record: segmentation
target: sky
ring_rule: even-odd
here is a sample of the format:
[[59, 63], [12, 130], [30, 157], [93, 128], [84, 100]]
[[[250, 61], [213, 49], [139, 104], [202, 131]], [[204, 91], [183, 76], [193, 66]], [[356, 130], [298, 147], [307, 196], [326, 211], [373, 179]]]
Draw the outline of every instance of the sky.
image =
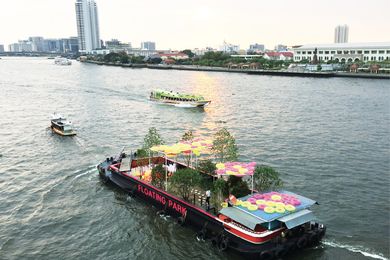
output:
[[[284, 44], [288, 46], [313, 43], [332, 43], [334, 39], [334, 28], [338, 25], [346, 23], [349, 27], [349, 42], [390, 42], [390, 0], [373, 0], [369, 1], [357, 0], [328, 0], [324, 1], [302, 0], [281, 0], [275, 1], [253, 0], [96, 0], [98, 7], [100, 31], [101, 39], [105, 41], [114, 38], [124, 42], [131, 42], [134, 47], [140, 47], [140, 41], [155, 41], [157, 49], [169, 49], [176, 50], [210, 47], [218, 48], [224, 41], [234, 44], [239, 45], [241, 49], [247, 49], [253, 43], [265, 44], [267, 48], [272, 49], [277, 44]], [[0, 44], [7, 45], [22, 39], [26, 39], [30, 36], [42, 36], [46, 38], [64, 38], [77, 35], [75, 12], [75, 0], [0, 0]]]

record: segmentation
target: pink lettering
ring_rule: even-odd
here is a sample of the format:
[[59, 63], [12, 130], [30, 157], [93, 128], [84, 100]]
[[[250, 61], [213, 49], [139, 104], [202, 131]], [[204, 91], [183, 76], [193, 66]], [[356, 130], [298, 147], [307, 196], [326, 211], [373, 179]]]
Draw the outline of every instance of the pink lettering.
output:
[[[139, 183], [138, 185], [138, 191], [142, 193], [146, 196], [150, 197], [155, 200], [159, 202], [164, 205], [166, 205], [167, 201], [167, 198], [152, 190], [146, 189], [148, 188], [141, 186]], [[178, 212], [182, 215], [185, 216], [187, 213], [187, 209], [178, 203], [175, 202], [169, 199], [168, 200], [168, 207], [173, 209]]]
[[138, 184], [138, 190], [146, 196], [150, 197], [155, 200], [156, 200], [162, 204], [165, 205], [166, 203], [166, 198], [164, 197], [152, 190], [147, 189], [147, 188], [142, 186]]

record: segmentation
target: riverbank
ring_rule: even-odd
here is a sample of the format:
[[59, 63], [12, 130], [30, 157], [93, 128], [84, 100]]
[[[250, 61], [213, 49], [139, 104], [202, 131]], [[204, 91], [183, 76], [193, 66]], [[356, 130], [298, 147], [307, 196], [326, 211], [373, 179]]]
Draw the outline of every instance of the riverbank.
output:
[[361, 73], [337, 72], [302, 72], [282, 70], [272, 70], [250, 69], [231, 69], [219, 67], [212, 67], [189, 65], [170, 65], [138, 64], [126, 64], [106, 62], [94, 61], [87, 60], [82, 62], [97, 64], [98, 65], [115, 66], [129, 68], [143, 68], [165, 70], [177, 70], [198, 71], [219, 72], [238, 73], [242, 73], [256, 75], [288, 76], [293, 77], [308, 77], [325, 78], [336, 77], [359, 78], [382, 79], [390, 79], [390, 74], [383, 74]]

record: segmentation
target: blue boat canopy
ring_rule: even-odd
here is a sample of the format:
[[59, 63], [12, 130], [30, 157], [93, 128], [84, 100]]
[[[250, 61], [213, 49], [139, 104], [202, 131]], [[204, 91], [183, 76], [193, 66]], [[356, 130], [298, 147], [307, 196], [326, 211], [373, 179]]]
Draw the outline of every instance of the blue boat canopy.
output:
[[245, 226], [249, 228], [254, 230], [257, 224], [261, 224], [265, 222], [264, 221], [257, 217], [247, 213], [235, 207], [227, 207], [221, 209], [220, 213]]
[[[265, 211], [259, 209], [255, 210], [250, 210], [242, 205], [241, 204], [230, 207], [222, 208], [220, 213], [245, 226], [249, 228], [254, 230], [258, 224], [268, 223], [269, 228], [271, 228], [270, 223], [276, 222], [280, 222], [285, 223], [286, 227], [290, 229], [308, 222], [314, 220], [315, 218], [312, 212], [308, 208], [317, 202], [305, 197], [286, 191], [282, 191], [278, 194], [287, 194], [294, 197], [300, 201], [298, 206], [296, 206], [294, 211], [290, 212], [286, 210], [281, 213], [274, 212], [270, 213], [266, 213]], [[240, 198], [240, 200], [245, 201], [254, 195], [249, 195], [244, 197]]]
[[291, 229], [295, 227], [310, 221], [314, 220], [314, 218], [315, 218], [313, 214], [310, 210], [305, 209], [300, 211], [299, 211], [283, 217], [279, 218], [278, 220], [285, 223], [288, 229]]
[[[291, 214], [290, 212], [278, 213], [267, 214], [262, 210], [251, 211], [247, 208], [240, 205], [241, 206], [234, 206], [248, 213], [259, 218], [265, 222], [270, 222], [274, 220], [276, 220], [284, 216]], [[317, 202], [315, 201], [310, 199], [294, 193], [286, 191], [281, 191], [278, 193], [291, 195], [293, 196], [300, 200], [301, 204], [298, 206], [296, 206], [296, 212], [306, 209], [310, 207]], [[254, 195], [248, 195], [244, 197], [240, 198], [240, 200], [245, 201], [249, 198], [256, 194], [252, 194]]]

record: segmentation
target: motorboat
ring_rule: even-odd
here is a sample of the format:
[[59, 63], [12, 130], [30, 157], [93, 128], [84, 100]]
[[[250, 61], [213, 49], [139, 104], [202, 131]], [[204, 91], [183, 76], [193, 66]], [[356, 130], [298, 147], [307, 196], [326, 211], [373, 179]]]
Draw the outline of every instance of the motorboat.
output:
[[71, 136], [76, 135], [76, 133], [73, 128], [72, 122], [68, 120], [60, 114], [55, 113], [52, 115], [51, 124], [51, 128], [53, 132], [62, 136]]

